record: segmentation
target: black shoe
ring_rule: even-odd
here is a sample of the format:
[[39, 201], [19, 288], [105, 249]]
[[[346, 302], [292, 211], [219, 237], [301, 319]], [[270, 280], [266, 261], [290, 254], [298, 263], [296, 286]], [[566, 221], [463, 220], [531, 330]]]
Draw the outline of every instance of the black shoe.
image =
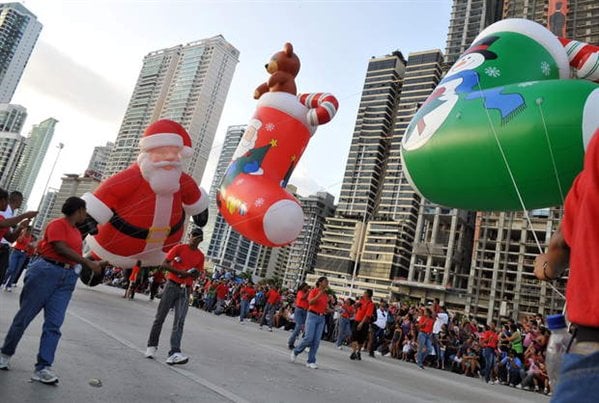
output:
[[361, 353], [359, 352], [357, 352], [357, 357], [356, 355], [357, 360], [361, 360]]
[[292, 349], [296, 348], [292, 345], [288, 345], [288, 349], [290, 350], [294, 350]]
[[350, 356], [351, 361], [352, 360], [356, 360], [357, 358], [357, 354], [354, 352], [352, 352]]
[[375, 358], [375, 356], [374, 352], [369, 352], [369, 356], [373, 358]]

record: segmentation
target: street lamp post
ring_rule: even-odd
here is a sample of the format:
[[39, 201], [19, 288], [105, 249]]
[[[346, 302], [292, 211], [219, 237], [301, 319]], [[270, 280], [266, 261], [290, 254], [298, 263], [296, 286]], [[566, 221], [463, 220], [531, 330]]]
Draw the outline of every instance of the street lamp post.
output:
[[58, 151], [49, 174], [45, 185], [43, 190], [42, 197], [39, 203], [37, 211], [41, 210], [40, 209], [45, 196], [48, 190], [49, 184], [58, 161], [61, 152], [64, 147], [64, 143], [60, 142], [59, 142], [58, 146], [57, 144]]

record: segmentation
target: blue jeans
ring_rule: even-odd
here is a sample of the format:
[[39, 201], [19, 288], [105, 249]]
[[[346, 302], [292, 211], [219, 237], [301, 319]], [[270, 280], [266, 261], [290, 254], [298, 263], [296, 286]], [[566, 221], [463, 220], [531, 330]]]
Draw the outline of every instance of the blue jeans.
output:
[[241, 298], [240, 305], [240, 321], [243, 322], [243, 321], [247, 316], [249, 311], [249, 307], [250, 301], [249, 301], [242, 299]]
[[260, 322], [260, 327], [261, 327], [265, 324], [267, 324], [269, 328], [271, 328], [272, 330], [274, 320], [274, 316], [276, 312], [276, 305], [267, 303], [264, 309]]
[[485, 365], [483, 373], [485, 377], [485, 382], [489, 382], [495, 363], [496, 357], [494, 349], [489, 347], [484, 347], [482, 353], [485, 363]]
[[347, 337], [351, 335], [351, 320], [348, 318], [341, 317], [339, 318], [339, 322], [338, 335], [336, 345], [337, 347], [341, 346], [346, 339]]
[[3, 346], [0, 351], [4, 354], [10, 356], [14, 355], [18, 344], [24, 332], [32, 320], [44, 309], [44, 320], [36, 366], [36, 370], [40, 370], [53, 364], [55, 354], [61, 335], [60, 329], [64, 321], [66, 311], [79, 275], [73, 269], [65, 269], [39, 258], [32, 262], [25, 277], [24, 286], [20, 298], [20, 308], [15, 316], [6, 336]]
[[563, 355], [557, 386], [553, 392], [551, 402], [596, 402], [599, 391], [599, 352], [587, 355], [575, 354], [571, 353]]
[[18, 273], [19, 273], [27, 258], [26, 253], [17, 249], [13, 249], [10, 255], [9, 260], [9, 265], [4, 280], [4, 284], [9, 287], [16, 282]]
[[431, 339], [431, 335], [423, 332], [418, 332], [418, 351], [416, 355], [417, 362], [418, 366], [423, 366], [423, 363], [426, 358], [433, 349]]
[[295, 307], [294, 316], [295, 326], [293, 331], [288, 340], [288, 346], [292, 348], [295, 344], [296, 339], [305, 325], [307, 313], [305, 309]]
[[320, 316], [308, 311], [305, 327], [305, 336], [301, 342], [293, 351], [296, 356], [303, 352], [305, 348], [310, 347], [307, 363], [316, 363], [316, 355], [324, 329], [325, 323], [325, 316]]

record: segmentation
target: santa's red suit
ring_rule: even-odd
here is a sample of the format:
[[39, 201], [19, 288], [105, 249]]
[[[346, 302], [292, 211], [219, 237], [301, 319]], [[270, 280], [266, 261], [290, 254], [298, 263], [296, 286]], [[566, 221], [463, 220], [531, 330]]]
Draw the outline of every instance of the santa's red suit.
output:
[[[139, 163], [135, 164], [105, 180], [94, 193], [86, 193], [82, 198], [87, 202], [87, 213], [98, 222], [98, 235], [86, 237], [87, 244], [95, 255], [115, 266], [122, 267], [131, 267], [140, 259], [143, 266], [156, 266], [163, 263], [166, 252], [182, 238], [185, 217], [199, 214], [208, 207], [208, 197], [205, 191], [201, 190], [191, 176], [181, 172], [178, 186], [172, 186], [172, 190], [157, 194], [143, 175]], [[185, 130], [173, 121], [159, 121], [148, 127], [140, 144], [142, 151], [146, 148], [175, 145], [186, 149], [190, 148], [190, 140]], [[176, 124], [175, 129], [163, 123]], [[181, 141], [176, 139], [179, 134], [183, 136]], [[173, 135], [176, 130], [183, 132]], [[148, 141], [149, 135], [153, 138]]]

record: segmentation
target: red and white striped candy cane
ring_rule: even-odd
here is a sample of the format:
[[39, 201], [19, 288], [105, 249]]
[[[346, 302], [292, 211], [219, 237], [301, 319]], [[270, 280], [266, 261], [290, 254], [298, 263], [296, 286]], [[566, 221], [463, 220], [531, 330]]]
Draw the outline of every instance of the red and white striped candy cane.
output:
[[338, 108], [338, 101], [331, 93], [309, 93], [307, 94], [299, 94], [298, 96], [299, 102], [310, 109], [307, 115], [308, 123], [313, 126], [324, 124], [332, 120], [336, 113]]
[[599, 46], [592, 45], [587, 43], [577, 41], [564, 38], [559, 38], [560, 41], [565, 48], [569, 59], [570, 65], [576, 69], [577, 69], [577, 77], [595, 82], [599, 82]]

